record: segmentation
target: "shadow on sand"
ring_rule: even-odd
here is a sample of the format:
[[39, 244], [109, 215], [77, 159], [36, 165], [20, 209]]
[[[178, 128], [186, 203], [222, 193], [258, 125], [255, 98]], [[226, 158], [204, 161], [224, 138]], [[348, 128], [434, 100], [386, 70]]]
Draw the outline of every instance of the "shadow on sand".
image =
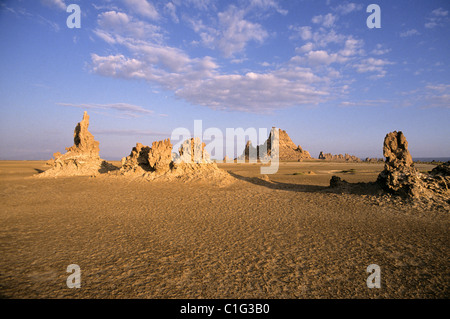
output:
[[272, 189], [293, 191], [296, 192], [317, 192], [328, 193], [343, 194], [341, 193], [360, 195], [380, 195], [384, 192], [376, 182], [362, 183], [349, 183], [344, 181], [340, 186], [335, 187], [315, 185], [310, 185], [285, 183], [274, 181], [270, 181], [257, 177], [247, 177], [228, 171], [230, 175], [239, 180], [245, 181], [254, 184]]

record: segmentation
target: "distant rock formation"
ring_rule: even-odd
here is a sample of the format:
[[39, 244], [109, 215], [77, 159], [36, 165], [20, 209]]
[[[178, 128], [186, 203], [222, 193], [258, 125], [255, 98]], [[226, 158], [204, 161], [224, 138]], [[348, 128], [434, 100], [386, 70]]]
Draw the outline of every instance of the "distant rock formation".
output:
[[391, 193], [414, 199], [423, 199], [441, 203], [450, 204], [450, 198], [449, 189], [450, 181], [450, 177], [448, 173], [449, 162], [440, 165], [431, 171], [429, 175], [418, 172], [414, 165], [412, 158], [408, 150], [408, 143], [404, 135], [401, 131], [395, 131], [387, 134], [384, 140], [383, 153], [385, 160], [384, 170], [379, 175], [377, 181], [383, 189]]
[[173, 147], [169, 139], [162, 141], [153, 142], [151, 147], [138, 143], [133, 148], [130, 155], [122, 159], [122, 167], [119, 174], [134, 177], [142, 177], [149, 180], [171, 180], [178, 179], [183, 181], [198, 180], [205, 180], [225, 184], [231, 181], [232, 177], [224, 171], [218, 168], [216, 164], [211, 161], [210, 156], [205, 148], [205, 144], [198, 138], [192, 138], [183, 142], [176, 154], [171, 151]]
[[384, 161], [384, 159], [382, 158], [370, 158], [368, 157], [364, 159], [364, 162], [371, 163], [383, 163]]
[[324, 154], [322, 150], [317, 158], [321, 160], [334, 161], [338, 161], [355, 162], [359, 162], [362, 160], [361, 159], [355, 156], [347, 154], [347, 153], [344, 155], [340, 154], [336, 155], [332, 155], [331, 153], [326, 153]]
[[[302, 149], [301, 145], [295, 145], [289, 136], [286, 131], [279, 129], [278, 140], [279, 147], [278, 152], [279, 160], [292, 161], [301, 161], [305, 159], [312, 159], [308, 151]], [[254, 147], [251, 141], [248, 141], [242, 154], [238, 159], [244, 160], [255, 159], [268, 159], [275, 154], [271, 154], [272, 150], [272, 135], [275, 140], [277, 134], [274, 133], [276, 128], [272, 128], [268, 138], [263, 145], [258, 146]]]
[[99, 155], [99, 142], [94, 140], [94, 136], [88, 131], [89, 123], [89, 116], [85, 110], [81, 123], [80, 121], [75, 128], [74, 135], [74, 145], [66, 149], [67, 153], [63, 154], [58, 152], [53, 154], [54, 158], [48, 161], [47, 164], [53, 167], [36, 176], [43, 177], [66, 176], [86, 176], [95, 175], [99, 173], [104, 173], [117, 168], [101, 159]]

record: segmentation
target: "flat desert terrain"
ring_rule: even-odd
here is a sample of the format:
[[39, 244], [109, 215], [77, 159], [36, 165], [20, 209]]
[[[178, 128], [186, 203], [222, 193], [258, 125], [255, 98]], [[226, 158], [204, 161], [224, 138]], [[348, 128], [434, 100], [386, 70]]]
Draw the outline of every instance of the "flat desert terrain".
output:
[[[35, 174], [48, 168], [43, 161], [1, 161], [0, 168], [0, 295], [4, 298], [305, 298], [449, 298], [449, 222], [448, 207], [428, 209], [380, 196], [369, 186], [362, 186], [360, 191], [343, 193], [328, 188], [331, 175], [337, 175], [350, 182], [374, 182], [384, 164], [322, 162], [281, 162], [278, 173], [261, 178], [258, 164], [217, 164], [234, 176], [235, 182], [222, 187], [204, 182], [153, 182], [105, 177], [31, 178]], [[69, 264], [78, 264], [81, 270], [81, 289], [69, 289], [66, 284]], [[381, 271], [381, 288], [368, 289], [366, 282], [369, 275], [366, 270], [370, 264], [379, 264]], [[418, 164], [418, 170], [431, 170], [434, 165]]]

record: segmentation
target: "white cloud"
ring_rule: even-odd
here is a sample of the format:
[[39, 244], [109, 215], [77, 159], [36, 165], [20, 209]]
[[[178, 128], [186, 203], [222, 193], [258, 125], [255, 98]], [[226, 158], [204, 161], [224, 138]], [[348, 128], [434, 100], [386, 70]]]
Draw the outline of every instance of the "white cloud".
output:
[[267, 73], [248, 73], [245, 75], [218, 75], [210, 79], [194, 83], [186, 86], [177, 91], [178, 95], [193, 103], [210, 107], [216, 109], [227, 109], [245, 111], [262, 112], [289, 106], [307, 104], [316, 104], [327, 99], [328, 92], [316, 88], [309, 82], [316, 77], [308, 70], [300, 68], [296, 70], [279, 70]]
[[299, 48], [296, 48], [296, 52], [300, 53], [304, 53], [312, 51], [314, 48], [314, 44], [311, 42], [309, 42], [305, 44]]
[[425, 23], [425, 27], [430, 29], [438, 26], [442, 26], [444, 25], [443, 21], [448, 21], [448, 18], [446, 18], [448, 15], [448, 11], [441, 8], [440, 8], [433, 10], [429, 16], [428, 15], [427, 20], [428, 22]]
[[349, 106], [378, 106], [381, 104], [386, 104], [391, 102], [392, 101], [381, 99], [377, 100], [370, 100], [350, 101], [344, 101], [340, 103], [340, 106], [348, 107]]
[[345, 42], [346, 39], [348, 39], [348, 36], [336, 33], [337, 32], [333, 30], [329, 31], [325, 31], [324, 29], [320, 29], [319, 31], [314, 33], [313, 38], [317, 45], [324, 47], [326, 47], [328, 44], [333, 43], [337, 44]]
[[375, 49], [371, 51], [372, 54], [377, 55], [382, 55], [390, 52], [391, 50], [392, 49], [384, 48], [382, 44], [377, 44]]
[[351, 3], [343, 3], [345, 4], [341, 4], [335, 8], [333, 9], [337, 12], [343, 15], [345, 15], [355, 11], [359, 11], [362, 10], [363, 6], [361, 4]]
[[134, 130], [130, 129], [124, 130], [118, 129], [100, 130], [96, 130], [94, 129], [89, 131], [94, 134], [97, 135], [109, 135], [130, 136], [169, 136], [172, 134], [170, 133], [166, 133], [154, 131], [146, 130]]
[[155, 20], [159, 18], [159, 15], [153, 4], [152, 4], [146, 0], [124, 0], [124, 1], [129, 8], [134, 12], [142, 16]]
[[211, 10], [215, 10], [215, 6], [213, 2], [215, 0], [173, 0], [172, 2], [177, 6], [183, 5], [188, 7], [192, 7], [196, 9], [204, 11]]
[[328, 28], [332, 27], [336, 21], [338, 17], [330, 13], [327, 13], [329, 14], [315, 16], [312, 18], [312, 22], [316, 24], [320, 24], [325, 27]]
[[[110, 56], [100, 56], [92, 54], [92, 71], [104, 76], [118, 77], [132, 79], [142, 78], [175, 92], [176, 95], [192, 103], [209, 107], [215, 109], [225, 109], [256, 112], [262, 112], [282, 107], [306, 104], [316, 104], [328, 98], [329, 93], [325, 87], [319, 88], [326, 80], [314, 74], [310, 69], [292, 66], [281, 68], [265, 73], [250, 72], [244, 75], [236, 74], [223, 74], [218, 72], [218, 67], [211, 58], [207, 57], [200, 59], [192, 59], [186, 56], [181, 68], [175, 73], [153, 64], [159, 61], [141, 60], [127, 58], [122, 55]], [[175, 49], [164, 48], [169, 52]]]
[[[91, 53], [90, 71], [103, 76], [127, 79], [143, 79], [152, 84], [155, 89], [159, 88], [171, 91], [178, 97], [191, 103], [217, 109], [221, 109], [256, 112], [264, 112], [280, 108], [299, 105], [315, 105], [348, 93], [348, 84], [352, 81], [344, 71], [357, 69], [360, 73], [370, 72], [379, 77], [384, 76], [388, 62], [384, 60], [360, 59], [366, 55], [363, 49], [364, 42], [351, 36], [340, 34], [324, 25], [331, 26], [335, 20], [335, 15], [321, 16], [319, 25], [315, 28], [308, 26], [299, 27], [295, 26], [290, 27], [297, 39], [307, 40], [295, 51], [298, 55], [293, 57], [285, 63], [265, 64], [254, 61], [259, 65], [272, 67], [261, 69], [265, 71], [246, 70], [244, 73], [226, 72], [213, 57], [191, 57], [182, 49], [169, 46], [165, 43], [164, 33], [156, 26], [119, 11], [108, 11], [99, 15], [95, 32], [99, 38], [115, 46], [118, 52], [123, 48], [125, 53], [103, 54]], [[219, 50], [232, 63], [241, 63], [247, 59], [246, 54], [236, 57], [235, 54], [244, 52], [247, 45], [251, 42], [261, 43], [270, 35], [263, 27], [246, 16], [246, 10], [233, 6], [229, 6], [223, 11], [203, 16], [207, 23], [197, 17], [189, 19], [181, 15], [183, 21], [187, 21], [200, 38], [202, 44], [210, 48]], [[170, 16], [169, 10], [177, 10], [182, 3], [172, 0], [173, 6], [166, 7], [165, 15]], [[272, 1], [254, 1], [253, 5], [271, 7]], [[339, 65], [339, 69], [334, 69], [334, 64]]]
[[424, 27], [425, 25], [425, 27], [430, 29], [435, 27], [439, 25], [434, 21], [430, 21], [430, 22], [425, 23]]
[[232, 56], [234, 52], [239, 52], [243, 50], [248, 41], [255, 41], [261, 43], [269, 35], [260, 24], [249, 22], [244, 19], [244, 12], [233, 7], [231, 7], [226, 11], [218, 14], [220, 29], [220, 35], [217, 46], [223, 52], [226, 57]]
[[369, 72], [376, 73], [371, 77], [374, 78], [381, 78], [385, 76], [386, 75], [386, 71], [384, 68], [384, 66], [392, 64], [392, 62], [386, 60], [380, 59], [376, 59], [371, 57], [369, 58], [363, 59], [361, 62], [354, 65], [355, 68], [358, 73], [364, 73]]
[[191, 25], [195, 32], [199, 33], [203, 44], [207, 47], [221, 51], [224, 56], [228, 58], [233, 57], [235, 53], [239, 53], [243, 51], [248, 43], [252, 41], [261, 43], [268, 37], [268, 33], [260, 24], [251, 22], [245, 19], [245, 10], [233, 6], [231, 6], [225, 11], [218, 13], [217, 18], [217, 27], [212, 27], [204, 25], [202, 21], [191, 20]]
[[128, 78], [132, 77], [139, 78], [145, 78], [145, 74], [143, 68], [143, 63], [135, 59], [129, 59], [122, 55], [100, 56], [96, 54], [91, 54], [92, 67], [92, 71], [101, 75], [110, 77], [123, 78]]
[[310, 65], [327, 65], [336, 62], [344, 62], [345, 58], [341, 56], [336, 53], [328, 54], [329, 53], [323, 50], [319, 50], [317, 51], [311, 51], [307, 53], [306, 57]]
[[302, 39], [303, 40], [310, 40], [312, 37], [312, 28], [309, 26], [304, 26], [300, 27], [291, 27], [291, 29], [295, 30]]
[[292, 25], [288, 28], [293, 31], [293, 35], [289, 38], [293, 39], [300, 38], [306, 41], [313, 42], [316, 46], [325, 47], [331, 43], [344, 43], [348, 37], [342, 34], [338, 34], [335, 30], [331, 29], [320, 28], [314, 32], [311, 26], [292, 26]]
[[137, 117], [141, 115], [152, 115], [154, 112], [151, 110], [146, 109], [140, 106], [135, 105], [126, 103], [99, 104], [91, 103], [78, 104], [68, 103], [55, 103], [58, 105], [62, 106], [75, 107], [84, 109], [107, 110], [113, 110], [118, 111], [125, 115], [132, 117]]
[[63, 0], [41, 0], [41, 3], [49, 7], [55, 7], [62, 10], [66, 10], [67, 7]]
[[432, 108], [436, 107], [441, 108], [450, 108], [450, 84], [438, 83], [440, 84], [428, 84], [423, 87], [420, 87], [413, 90], [399, 93], [401, 96], [401, 101], [398, 105], [404, 105], [411, 106], [415, 105], [424, 108]]
[[289, 12], [281, 8], [276, 0], [248, 0], [238, 2], [238, 5], [233, 4], [228, 6], [220, 12], [214, 13], [214, 6], [210, 4], [213, 8], [204, 20], [197, 17], [184, 17], [190, 24], [193, 30], [200, 36], [201, 42], [204, 46], [221, 52], [224, 57], [229, 58], [234, 58], [236, 54], [243, 53], [250, 42], [263, 43], [269, 36], [269, 32], [259, 23], [254, 21], [267, 18], [273, 12], [277, 12], [284, 15]]
[[347, 57], [353, 56], [359, 54], [364, 54], [364, 52], [362, 48], [364, 44], [363, 40], [355, 39], [351, 36], [349, 36], [345, 42], [344, 48], [338, 52], [342, 55], [342, 56]]
[[441, 8], [437, 8], [439, 9], [436, 9], [432, 11], [432, 15], [439, 17], [443, 17], [448, 15], [448, 11]]
[[[250, 72], [244, 75], [234, 74], [223, 74], [218, 72], [218, 67], [212, 58], [194, 59], [190, 58], [182, 52], [170, 47], [157, 48], [147, 45], [134, 48], [142, 59], [130, 58], [120, 55], [100, 56], [92, 53], [92, 71], [104, 76], [138, 79], [142, 78], [174, 91], [176, 95], [192, 103], [218, 109], [242, 110], [256, 112], [260, 112], [282, 107], [305, 104], [316, 104], [328, 98], [328, 90], [319, 88], [315, 85], [325, 80], [312, 73], [311, 69], [292, 66], [263, 73]], [[174, 61], [181, 61], [177, 68], [177, 72], [172, 71]], [[172, 54], [173, 56], [169, 63], [162, 61]], [[161, 50], [160, 54], [153, 52], [157, 49]], [[147, 49], [149, 54], [144, 54]]]
[[143, 40], [147, 39], [160, 43], [163, 37], [160, 31], [160, 27], [135, 19], [126, 14], [127, 13], [112, 11], [107, 12], [104, 12], [98, 15], [97, 21], [99, 28], [93, 30], [95, 34], [110, 44], [118, 42], [123, 42], [125, 38], [137, 40]]
[[439, 107], [450, 108], [450, 84], [430, 84], [425, 86], [425, 90], [424, 97], [425, 107]]
[[285, 16], [288, 12], [288, 10], [282, 9], [276, 1], [272, 0], [250, 0], [249, 9], [250, 10], [254, 8], [259, 8], [265, 10], [274, 9], [279, 13]]
[[429, 84], [424, 88], [431, 90], [443, 93], [444, 92], [449, 92], [450, 90], [450, 85], [448, 84]]
[[234, 59], [230, 60], [230, 63], [235, 64], [240, 64], [246, 62], [244, 61], [248, 61], [248, 58], [241, 58], [237, 59]]
[[174, 23], [179, 23], [179, 19], [176, 13], [176, 7], [172, 2], [168, 2], [165, 6], [164, 9], [165, 13], [169, 15]]
[[420, 31], [419, 33], [416, 29], [411, 29], [409, 30], [408, 30], [404, 32], [400, 33], [400, 37], [407, 37], [416, 35], [420, 35]]

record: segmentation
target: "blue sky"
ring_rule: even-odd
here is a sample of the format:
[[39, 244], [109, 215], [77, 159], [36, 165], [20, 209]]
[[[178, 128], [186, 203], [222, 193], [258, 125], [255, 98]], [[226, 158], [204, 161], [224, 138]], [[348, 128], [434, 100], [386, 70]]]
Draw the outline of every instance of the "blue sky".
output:
[[[286, 130], [293, 140], [316, 157], [320, 151], [332, 153], [348, 153], [362, 157], [381, 157], [384, 135], [390, 131], [402, 130], [407, 137], [413, 157], [450, 157], [450, 73], [449, 67], [450, 53], [450, 1], [366, 1], [308, 0], [300, 1], [254, 0], [220, 1], [216, 0], [152, 1], [148, 0], [98, 1], [56, 0], [28, 1], [0, 1], [0, 159], [49, 159], [51, 154], [73, 145], [73, 129], [86, 109], [91, 116], [90, 130], [100, 142], [100, 156], [112, 160], [127, 156], [137, 141], [149, 145], [154, 141], [169, 137], [176, 127], [185, 127], [193, 132], [194, 120], [203, 120], [203, 128], [216, 127], [225, 132], [226, 128], [270, 128], [275, 126]], [[366, 7], [373, 2], [381, 7], [381, 29], [368, 29]], [[66, 7], [73, 2], [81, 7], [81, 28], [68, 28]], [[244, 145], [239, 145], [236, 151], [240, 153]]]

